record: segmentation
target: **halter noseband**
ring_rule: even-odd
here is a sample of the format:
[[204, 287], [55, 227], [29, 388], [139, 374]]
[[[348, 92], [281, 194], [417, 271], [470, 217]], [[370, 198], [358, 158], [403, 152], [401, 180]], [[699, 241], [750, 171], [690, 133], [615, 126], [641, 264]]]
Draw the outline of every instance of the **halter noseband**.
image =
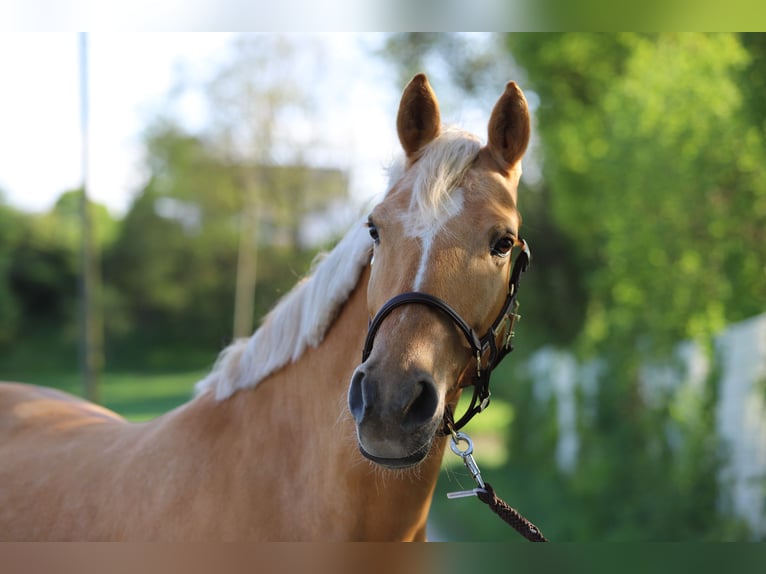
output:
[[[521, 244], [522, 251], [517, 257], [510, 276], [508, 293], [501, 311], [486, 334], [480, 338], [476, 333], [450, 305], [435, 296], [420, 292], [411, 292], [399, 294], [385, 303], [370, 322], [362, 354], [362, 362], [365, 362], [370, 355], [376, 334], [384, 319], [396, 308], [408, 304], [423, 304], [439, 310], [448, 316], [463, 334], [476, 358], [477, 368], [473, 383], [474, 389], [469, 408], [459, 420], [454, 421], [452, 412], [448, 407], [445, 411], [445, 424], [442, 431], [446, 434], [459, 430], [474, 416], [485, 409], [489, 402], [491, 393], [489, 387], [491, 372], [513, 348], [514, 325], [520, 316], [517, 314], [518, 304], [517, 299], [521, 274], [527, 269], [531, 260], [531, 253], [526, 241], [522, 239]], [[497, 338], [502, 334], [503, 341], [498, 349]], [[486, 366], [482, 367], [483, 356], [488, 353]]]

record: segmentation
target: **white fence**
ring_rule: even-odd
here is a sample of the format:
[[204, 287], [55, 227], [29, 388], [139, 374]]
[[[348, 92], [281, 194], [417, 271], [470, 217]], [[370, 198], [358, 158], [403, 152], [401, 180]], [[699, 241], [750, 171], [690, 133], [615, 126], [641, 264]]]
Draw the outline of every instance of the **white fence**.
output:
[[[730, 326], [714, 339], [717, 374], [719, 378], [719, 398], [716, 407], [716, 431], [728, 449], [728, 459], [719, 477], [726, 494], [725, 510], [745, 520], [759, 538], [766, 536], [766, 404], [766, 313]], [[535, 394], [541, 401], [555, 396], [559, 432], [556, 456], [559, 469], [569, 473], [577, 464], [579, 441], [577, 430], [578, 409], [589, 408], [587, 397], [596, 391], [600, 368], [597, 362], [581, 365], [568, 353], [547, 348], [535, 354], [528, 365], [535, 380]], [[695, 400], [710, 374], [710, 360], [694, 343], [679, 344], [676, 364], [647, 367], [642, 374], [642, 396], [649, 406], [669, 398], [678, 402], [678, 408], [688, 410], [688, 416], [694, 416]], [[576, 398], [577, 386], [586, 398], [578, 405]]]

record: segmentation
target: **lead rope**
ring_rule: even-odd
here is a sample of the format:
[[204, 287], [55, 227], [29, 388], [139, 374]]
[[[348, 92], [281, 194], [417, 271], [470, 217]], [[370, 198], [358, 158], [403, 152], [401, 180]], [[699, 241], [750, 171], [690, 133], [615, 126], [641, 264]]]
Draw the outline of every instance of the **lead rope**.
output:
[[[473, 442], [465, 432], [456, 432], [450, 426], [451, 436], [450, 448], [456, 455], [460, 456], [478, 487], [470, 490], [447, 493], [447, 498], [452, 499], [476, 496], [479, 500], [488, 505], [490, 509], [526, 539], [533, 542], [549, 542], [538, 528], [517, 511], [497, 496], [491, 485], [483, 481], [479, 468], [472, 455], [473, 449]], [[467, 447], [461, 451], [459, 443], [465, 442]]]
[[548, 540], [536, 526], [528, 520], [515, 509], [497, 496], [490, 484], [485, 482], [485, 489], [478, 489], [476, 494], [479, 500], [488, 505], [492, 511], [508, 524], [514, 528], [517, 532], [531, 542], [548, 542]]

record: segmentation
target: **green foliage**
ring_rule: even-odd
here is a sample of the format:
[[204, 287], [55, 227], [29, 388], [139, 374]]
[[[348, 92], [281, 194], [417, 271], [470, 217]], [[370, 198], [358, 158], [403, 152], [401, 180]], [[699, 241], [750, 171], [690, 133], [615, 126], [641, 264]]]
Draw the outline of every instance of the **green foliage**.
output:
[[16, 212], [0, 203], [0, 348], [11, 340], [16, 331], [20, 315], [16, 298], [10, 280], [10, 270], [13, 264], [13, 253], [21, 228], [20, 215]]
[[742, 112], [743, 91], [737, 80], [749, 58], [736, 36], [689, 34], [651, 36], [569, 34], [545, 38], [511, 35], [509, 42], [515, 56], [526, 65], [530, 79], [541, 100], [539, 129], [545, 142], [545, 179], [556, 192], [551, 207], [556, 222], [575, 243], [575, 250], [587, 257], [589, 296], [584, 342], [599, 350], [607, 342], [622, 344], [640, 339], [656, 351], [686, 337], [704, 337], [731, 322], [759, 312], [766, 283], [763, 268], [766, 223], [763, 142], [758, 130], [748, 125]]
[[[15, 339], [29, 335], [39, 329], [56, 331], [63, 339], [71, 340], [76, 336], [77, 280], [80, 257], [80, 237], [79, 216], [81, 191], [75, 190], [64, 193], [51, 211], [43, 214], [28, 214], [0, 205], [0, 350], [10, 347]], [[105, 249], [114, 236], [116, 224], [104, 206], [91, 203], [90, 208], [94, 216], [98, 248]]]
[[741, 92], [744, 100], [744, 107], [748, 116], [749, 123], [759, 129], [762, 134], [766, 134], [766, 103], [762, 97], [766, 90], [766, 33], [746, 33], [738, 36], [749, 57], [749, 61], [743, 68], [738, 78], [739, 84], [748, 87]]
[[[111, 249], [104, 256], [104, 278], [108, 290], [106, 323], [108, 338], [108, 360], [121, 366], [136, 360], [157, 366], [162, 355], [168, 356], [170, 367], [181, 366], [171, 359], [184, 346], [216, 352], [230, 339], [241, 219], [250, 183], [256, 182], [256, 201], [261, 218], [254, 232], [252, 256], [258, 261], [254, 316], [261, 318], [307, 269], [318, 248], [305, 245], [301, 234], [304, 218], [327, 207], [330, 201], [345, 191], [345, 179], [334, 171], [313, 170], [305, 166], [268, 166], [226, 163], [208, 140], [182, 131], [178, 127], [162, 121], [146, 133], [151, 177], [124, 219]], [[136, 344], [143, 358], [137, 360]], [[164, 354], [160, 349], [173, 349]]]
[[522, 286], [524, 296], [521, 309], [522, 321], [520, 325], [525, 337], [519, 339], [516, 346], [523, 355], [546, 344], [566, 346], [576, 340], [582, 330], [586, 308], [583, 302], [588, 300], [589, 293], [587, 288], [588, 274], [587, 262], [579, 251], [571, 249], [573, 241], [568, 232], [555, 222], [551, 211], [552, 195], [550, 187], [545, 183], [534, 189], [522, 185], [519, 193], [521, 198], [523, 219], [522, 236], [528, 242], [532, 255], [532, 264], [529, 272], [524, 275]]

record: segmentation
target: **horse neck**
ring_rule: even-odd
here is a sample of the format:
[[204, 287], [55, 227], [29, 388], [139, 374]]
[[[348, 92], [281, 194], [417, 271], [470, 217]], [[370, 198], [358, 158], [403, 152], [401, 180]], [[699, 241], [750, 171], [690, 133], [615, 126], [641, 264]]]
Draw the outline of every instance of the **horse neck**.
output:
[[[437, 440], [430, 456], [414, 470], [392, 472], [379, 468], [363, 458], [358, 449], [354, 423], [346, 405], [347, 388], [352, 374], [359, 362], [368, 322], [366, 291], [370, 268], [363, 272], [359, 282], [320, 345], [309, 349], [297, 360], [259, 383], [255, 389], [243, 389], [218, 404], [207, 394], [197, 399], [198, 407], [211, 421], [208, 426], [227, 436], [217, 444], [226, 444], [238, 466], [243, 488], [270, 498], [274, 505], [266, 519], [272, 523], [272, 538], [401, 540], [423, 538], [428, 511], [438, 475], [445, 442]], [[285, 517], [287, 507], [293, 515]]]

